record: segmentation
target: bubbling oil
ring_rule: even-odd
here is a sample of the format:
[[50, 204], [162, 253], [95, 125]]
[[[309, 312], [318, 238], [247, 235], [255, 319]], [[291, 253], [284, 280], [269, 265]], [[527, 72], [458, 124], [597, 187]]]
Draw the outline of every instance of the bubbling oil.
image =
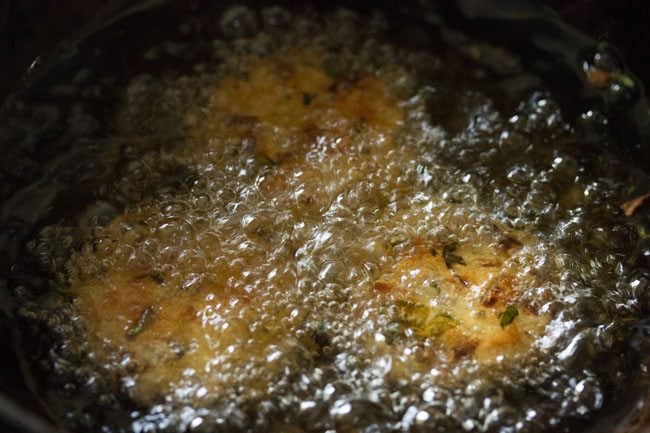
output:
[[[82, 105], [71, 104], [64, 139], [76, 145], [53, 172], [73, 180], [87, 197], [61, 200], [44, 178], [27, 187], [11, 203], [46, 201], [50, 216], [34, 215], [26, 224], [49, 221], [27, 237], [28, 263], [41, 277], [15, 278], [11, 284], [20, 302], [19, 316], [42, 341], [37, 365], [48, 400], [57, 400], [57, 418], [77, 431], [443, 432], [458, 431], [543, 432], [587, 427], [646, 375], [639, 360], [644, 346], [633, 337], [648, 313], [646, 260], [650, 250], [642, 218], [626, 219], [618, 208], [632, 189], [647, 188], [648, 180], [619, 161], [595, 156], [553, 98], [536, 82], [513, 90], [487, 69], [441, 43], [427, 51], [392, 44], [388, 21], [378, 13], [368, 20], [346, 9], [319, 16], [273, 7], [260, 9], [238, 6], [225, 11], [218, 21], [221, 36], [210, 41], [210, 53], [182, 74], [149, 72], [130, 77], [106, 126]], [[485, 300], [486, 283], [502, 272], [512, 283], [504, 300]], [[154, 42], [143, 54], [144, 59], [184, 55], [179, 44]], [[53, 87], [57, 97], [93, 99], [92, 79], [82, 91], [74, 85]], [[476, 336], [512, 331], [520, 333], [482, 351]], [[433, 324], [412, 317], [423, 306], [441, 312]], [[34, 106], [30, 116], [57, 121], [60, 112]], [[474, 334], [461, 345], [444, 338], [459, 330]], [[86, 138], [102, 128], [107, 131], [101, 141]], [[517, 315], [503, 320], [506, 307], [516, 309]], [[192, 20], [180, 27], [191, 33]]]

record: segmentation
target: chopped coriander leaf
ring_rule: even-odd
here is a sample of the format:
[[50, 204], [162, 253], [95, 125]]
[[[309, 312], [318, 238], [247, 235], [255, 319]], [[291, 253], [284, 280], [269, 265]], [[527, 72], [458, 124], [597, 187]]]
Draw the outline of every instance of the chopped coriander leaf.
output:
[[515, 318], [519, 314], [517, 309], [515, 306], [509, 305], [504, 312], [500, 314], [500, 325], [502, 328], [512, 323]]
[[154, 317], [155, 313], [153, 306], [149, 306], [143, 311], [140, 317], [135, 325], [126, 331], [126, 336], [128, 339], [132, 339], [138, 336], [152, 321]]
[[448, 314], [443, 312], [436, 312], [424, 305], [408, 302], [398, 302], [399, 316], [399, 320], [402, 324], [411, 328], [419, 335], [426, 338], [441, 335], [446, 331], [459, 325], [459, 323], [455, 318]]

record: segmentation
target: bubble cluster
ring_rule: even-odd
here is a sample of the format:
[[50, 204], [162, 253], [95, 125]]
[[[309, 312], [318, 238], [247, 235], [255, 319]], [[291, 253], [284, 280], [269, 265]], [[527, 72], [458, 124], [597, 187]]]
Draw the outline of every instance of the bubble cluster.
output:
[[[130, 78], [120, 94], [119, 106], [106, 125], [83, 104], [62, 109], [15, 106], [10, 131], [20, 131], [20, 115], [43, 124], [61, 122], [66, 126], [60, 142], [81, 143], [52, 169], [58, 183], [41, 179], [11, 197], [9, 203], [37, 200], [45, 210], [22, 223], [27, 257], [10, 283], [19, 302], [17, 314], [43, 342], [36, 369], [47, 378], [41, 381], [64, 424], [79, 431], [131, 432], [336, 431], [383, 432], [539, 432], [584, 427], [615, 402], [638, 376], [630, 367], [646, 343], [634, 337], [650, 310], [646, 292], [648, 243], [643, 213], [632, 223], [618, 209], [631, 188], [647, 188], [648, 180], [615, 159], [604, 161], [586, 146], [551, 94], [539, 88], [518, 99], [503, 94], [487, 70], [444, 45], [427, 52], [391, 43], [389, 20], [376, 14], [368, 23], [355, 13], [344, 9], [326, 15], [238, 5], [210, 19], [217, 36], [210, 41], [210, 54], [180, 74], [159, 74], [152, 70]], [[464, 246], [508, 252], [504, 266], [518, 284], [512, 296], [524, 315], [546, 318], [541, 331], [525, 330], [532, 343], [513, 356], [496, 356], [485, 364], [461, 351], [451, 356], [435, 337], [418, 335], [417, 327], [396, 320], [401, 304], [376, 292], [376, 281], [422, 240], [434, 245], [449, 267], [465, 260], [453, 251]], [[318, 128], [300, 128], [262, 107], [252, 117], [218, 101], [230, 82], [240, 96], [252, 76], [273, 83], [276, 68], [300, 93], [288, 114], [319, 112]], [[94, 97], [102, 92], [87, 75], [79, 75], [75, 83], [51, 88], [57, 98]], [[294, 69], [330, 85], [325, 95], [303, 91]], [[157, 41], [142, 54], [146, 62], [180, 54]], [[16, 182], [34, 171], [28, 151], [15, 175]], [[270, 136], [294, 146], [274, 153], [263, 147]], [[67, 200], [53, 191], [68, 180], [77, 185]], [[335, 113], [358, 110], [369, 116], [356, 123]], [[179, 29], [186, 38], [193, 33], [191, 19]], [[440, 294], [434, 277], [428, 282], [434, 298]], [[316, 52], [321, 76], [312, 70], [312, 56]], [[45, 220], [36, 232], [25, 228]], [[291, 56], [309, 59], [293, 65]], [[366, 106], [367, 95], [378, 98]]]

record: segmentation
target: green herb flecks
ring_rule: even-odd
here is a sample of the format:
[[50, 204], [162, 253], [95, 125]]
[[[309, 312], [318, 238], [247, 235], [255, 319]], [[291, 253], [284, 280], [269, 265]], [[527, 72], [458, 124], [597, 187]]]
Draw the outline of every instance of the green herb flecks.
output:
[[155, 315], [155, 311], [153, 307], [149, 306], [143, 311], [140, 317], [134, 326], [126, 330], [126, 336], [129, 340], [133, 339], [143, 332], [151, 323]]
[[624, 86], [629, 88], [633, 88], [635, 87], [635, 83], [634, 79], [630, 76], [624, 73], [620, 72], [616, 73], [613, 73], [612, 76], [617, 82]]
[[448, 330], [458, 326], [459, 322], [449, 314], [442, 312], [437, 312], [424, 305], [410, 302], [398, 302], [399, 320], [402, 324], [414, 330], [419, 335], [426, 338], [440, 335]]
[[518, 311], [516, 307], [511, 305], [507, 307], [505, 311], [501, 313], [499, 317], [500, 319], [500, 326], [503, 328], [512, 323], [515, 318], [519, 315]]

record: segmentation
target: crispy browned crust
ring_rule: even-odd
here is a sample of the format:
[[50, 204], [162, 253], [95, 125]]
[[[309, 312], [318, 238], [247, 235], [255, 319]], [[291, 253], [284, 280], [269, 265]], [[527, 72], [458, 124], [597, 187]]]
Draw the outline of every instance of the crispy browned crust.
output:
[[[174, 275], [162, 273], [150, 266], [138, 267], [116, 262], [101, 275], [83, 276], [81, 271], [71, 282], [77, 305], [86, 323], [92, 345], [109, 353], [119, 350], [128, 353], [138, 373], [137, 388], [132, 391], [135, 401], [147, 402], [165, 393], [171, 383], [178, 382], [187, 368], [202, 371], [214, 357], [224, 358], [223, 362], [244, 365], [272, 344], [281, 345], [285, 337], [289, 311], [279, 311], [268, 326], [273, 332], [251, 334], [246, 324], [255, 321], [254, 317], [239, 316], [224, 330], [214, 328], [205, 317], [207, 311], [215, 315], [223, 314], [227, 305], [253, 306], [246, 314], [256, 314], [255, 302], [262, 302], [242, 289], [243, 284], [226, 285], [222, 282], [243, 280], [242, 274], [265, 260], [263, 253], [242, 253], [237, 265], [212, 270], [212, 277], [194, 284], [191, 290], [182, 289], [183, 282], [178, 276], [189, 272], [173, 256], [158, 265], [175, 269]], [[254, 143], [252, 152], [264, 164], [274, 167], [263, 179], [259, 190], [266, 196], [272, 197], [290, 187], [287, 179], [297, 177], [303, 185], [319, 188], [322, 180], [318, 172], [305, 163], [305, 153], [316, 148], [326, 155], [349, 151], [362, 135], [385, 138], [377, 141], [392, 147], [392, 135], [403, 119], [403, 110], [379, 78], [362, 75], [335, 80], [327, 75], [321, 67], [321, 55], [317, 52], [291, 52], [263, 58], [251, 57], [246, 62], [247, 75], [231, 74], [217, 84], [211, 106], [204, 123], [188, 132], [188, 144], [181, 152], [205, 152], [204, 146], [221, 146], [224, 139], [234, 143]], [[139, 211], [125, 214], [115, 219], [96, 242], [98, 248], [77, 257], [75, 268], [83, 269], [85, 260], [111, 260], [120, 244], [136, 245], [152, 235], [146, 230], [122, 230], [122, 225], [137, 226], [158, 208], [143, 204]], [[219, 244], [198, 244], [210, 263], [218, 254]], [[316, 356], [325, 356], [315, 337], [301, 343]], [[305, 212], [317, 204], [318, 197], [306, 195], [298, 207]], [[217, 375], [206, 375], [204, 383], [214, 390], [227, 385], [220, 382]], [[230, 353], [229, 346], [238, 341], [248, 341], [249, 350]], [[255, 392], [257, 383], [247, 383], [250, 392]], [[170, 240], [159, 238], [159, 243], [163, 248]], [[290, 321], [300, 323], [301, 317], [292, 317]], [[277, 290], [292, 283], [287, 279]]]
[[[480, 361], [490, 362], [501, 356], [515, 356], [529, 349], [535, 336], [542, 332], [549, 318], [538, 314], [535, 310], [520, 302], [521, 284], [518, 274], [522, 271], [521, 267], [509, 259], [525, 244], [511, 236], [504, 236], [495, 228], [494, 238], [502, 237], [504, 241], [495, 243], [488, 239], [478, 239], [471, 245], [454, 245], [450, 247], [421, 239], [407, 240], [408, 246], [401, 245], [392, 263], [384, 269], [382, 274], [374, 284], [374, 291], [377, 296], [387, 296], [395, 300], [399, 306], [396, 320], [406, 327], [413, 329], [417, 335], [438, 340], [447, 349], [454, 360], [473, 357]], [[517, 316], [502, 323], [502, 314], [508, 307], [516, 308]], [[445, 326], [439, 325], [440, 317], [448, 318]]]

